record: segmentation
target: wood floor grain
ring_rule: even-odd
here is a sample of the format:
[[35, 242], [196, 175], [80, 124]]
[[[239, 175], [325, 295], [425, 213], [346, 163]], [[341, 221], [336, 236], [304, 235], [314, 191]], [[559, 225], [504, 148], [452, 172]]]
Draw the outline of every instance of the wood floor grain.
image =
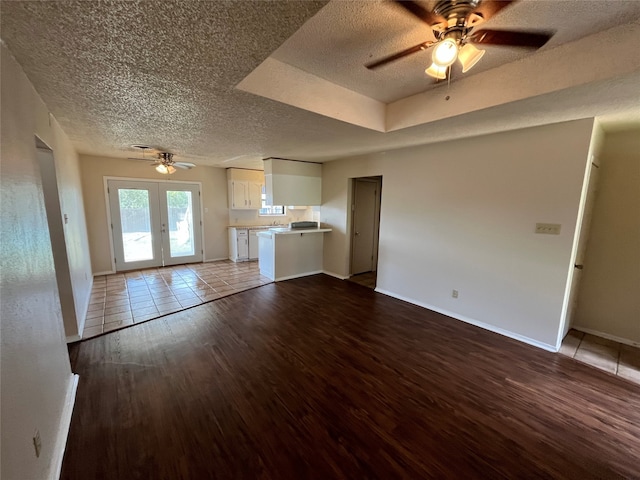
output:
[[76, 344], [71, 349], [73, 370], [81, 376], [62, 473], [62, 479], [295, 479], [426, 478], [640, 478], [640, 387], [557, 354], [552, 354], [334, 278], [320, 275], [260, 287], [167, 317]]

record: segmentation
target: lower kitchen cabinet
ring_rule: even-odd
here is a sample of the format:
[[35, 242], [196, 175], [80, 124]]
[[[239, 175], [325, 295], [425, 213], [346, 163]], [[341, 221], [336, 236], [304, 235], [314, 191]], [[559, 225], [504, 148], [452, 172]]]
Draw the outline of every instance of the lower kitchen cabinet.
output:
[[249, 244], [248, 229], [244, 228], [229, 228], [229, 259], [236, 262], [249, 260]]
[[257, 260], [259, 255], [259, 249], [257, 233], [260, 229], [258, 228], [245, 228], [229, 227], [229, 259], [235, 262], [238, 262], [252, 260]]

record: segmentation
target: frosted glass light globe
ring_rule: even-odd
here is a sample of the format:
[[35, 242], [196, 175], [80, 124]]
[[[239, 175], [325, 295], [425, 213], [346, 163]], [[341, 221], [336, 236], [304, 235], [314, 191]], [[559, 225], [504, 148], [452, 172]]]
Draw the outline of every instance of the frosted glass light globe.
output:
[[433, 62], [438, 66], [442, 67], [446, 67], [454, 63], [457, 57], [458, 53], [458, 48], [457, 43], [454, 39], [448, 38], [438, 44], [434, 50], [432, 56]]

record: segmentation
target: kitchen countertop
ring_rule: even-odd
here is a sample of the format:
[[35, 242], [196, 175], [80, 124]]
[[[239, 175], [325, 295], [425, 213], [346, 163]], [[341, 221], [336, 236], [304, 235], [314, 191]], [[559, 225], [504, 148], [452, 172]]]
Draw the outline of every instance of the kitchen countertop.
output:
[[272, 227], [265, 231], [258, 232], [258, 236], [263, 236], [270, 237], [273, 233], [274, 235], [291, 234], [317, 233], [331, 232], [332, 228], [320, 228], [298, 229], [294, 229], [287, 227]]
[[286, 225], [284, 224], [279, 224], [277, 225], [228, 225], [227, 228], [249, 229], [269, 229], [273, 228], [286, 227]]

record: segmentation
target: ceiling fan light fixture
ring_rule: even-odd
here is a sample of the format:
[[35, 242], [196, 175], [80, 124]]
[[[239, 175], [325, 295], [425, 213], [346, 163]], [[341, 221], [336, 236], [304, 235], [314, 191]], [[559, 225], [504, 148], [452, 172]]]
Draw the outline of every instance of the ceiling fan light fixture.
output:
[[168, 165], [166, 166], [167, 172], [168, 174], [172, 174], [176, 172], [176, 170], [172, 165]]
[[441, 80], [446, 78], [447, 72], [447, 67], [445, 66], [443, 67], [439, 66], [434, 62], [432, 65], [425, 70], [425, 73], [430, 76], [437, 79]]
[[464, 73], [471, 69], [482, 57], [486, 51], [478, 49], [473, 45], [467, 42], [460, 50], [458, 55], [458, 59], [463, 67], [462, 72]]
[[167, 174], [171, 173], [166, 165], [162, 164], [160, 164], [155, 167], [155, 169], [156, 171], [162, 174]]
[[433, 62], [436, 65], [440, 67], [447, 67], [454, 63], [458, 55], [458, 45], [455, 39], [451, 38], [447, 38], [442, 41], [434, 48], [432, 56]]

